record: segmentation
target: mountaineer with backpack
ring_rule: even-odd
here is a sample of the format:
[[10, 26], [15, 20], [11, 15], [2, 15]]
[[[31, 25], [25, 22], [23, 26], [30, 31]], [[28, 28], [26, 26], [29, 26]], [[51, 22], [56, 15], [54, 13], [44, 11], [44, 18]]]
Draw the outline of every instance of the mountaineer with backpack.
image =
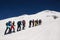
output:
[[23, 25], [22, 30], [26, 29], [25, 28], [25, 25], [26, 23], [24, 19], [22, 22], [22, 27]]
[[[11, 31], [13, 32], [15, 32], [15, 27], [14, 29], [15, 23], [15, 21], [13, 21], [13, 23], [11, 25]], [[13, 31], [12, 30], [13, 28]]]
[[[4, 35], [12, 33], [11, 32], [11, 21], [10, 21], [6, 23], [6, 29]], [[7, 33], [7, 31], [8, 31], [8, 32]]]
[[17, 31], [21, 31], [21, 21], [18, 21], [17, 24]]

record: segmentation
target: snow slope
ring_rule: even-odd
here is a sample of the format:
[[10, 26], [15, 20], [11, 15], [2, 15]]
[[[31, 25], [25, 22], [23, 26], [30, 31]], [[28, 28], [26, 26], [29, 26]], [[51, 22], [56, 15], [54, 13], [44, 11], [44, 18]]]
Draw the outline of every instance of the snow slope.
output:
[[[31, 15], [24, 15], [16, 17], [9, 18], [2, 20], [0, 20], [0, 40], [60, 40], [60, 12], [53, 11], [49, 10], [44, 10], [44, 11], [36, 13], [37, 14]], [[26, 20], [26, 26], [25, 30], [21, 30], [23, 31], [18, 32], [15, 30], [16, 32], [17, 33], [13, 33], [6, 35], [4, 35], [4, 30], [5, 32], [6, 27], [5, 23], [11, 20], [11, 21], [15, 21], [15, 26], [16, 24], [15, 28], [16, 30], [17, 28], [17, 24], [16, 23], [21, 20], [24, 20], [22, 19]], [[30, 22], [28, 21], [33, 19], [36, 20], [37, 19], [41, 19], [42, 20], [42, 24], [38, 26], [30, 28], [28, 28], [29, 24], [28, 22]], [[53, 16], [57, 16], [57, 18], [55, 20]]]

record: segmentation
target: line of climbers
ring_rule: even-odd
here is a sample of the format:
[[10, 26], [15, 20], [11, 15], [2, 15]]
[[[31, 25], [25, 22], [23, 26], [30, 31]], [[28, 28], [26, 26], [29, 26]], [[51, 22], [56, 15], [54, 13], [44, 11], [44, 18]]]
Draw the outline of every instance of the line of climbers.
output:
[[[6, 29], [4, 35], [9, 34], [13, 32], [15, 32], [15, 21], [11, 22], [12, 21], [8, 21], [6, 24]], [[25, 30], [26, 25], [26, 21], [24, 20], [20, 21], [18, 21], [17, 24], [17, 31]], [[29, 28], [36, 26], [41, 25], [41, 22], [43, 21], [39, 20], [33, 20], [35, 19], [29, 21]], [[8, 32], [7, 33], [7, 31], [8, 31]]]
[[36, 26], [41, 25], [42, 21], [37, 19], [38, 20], [33, 20], [35, 19], [29, 21], [29, 28]]

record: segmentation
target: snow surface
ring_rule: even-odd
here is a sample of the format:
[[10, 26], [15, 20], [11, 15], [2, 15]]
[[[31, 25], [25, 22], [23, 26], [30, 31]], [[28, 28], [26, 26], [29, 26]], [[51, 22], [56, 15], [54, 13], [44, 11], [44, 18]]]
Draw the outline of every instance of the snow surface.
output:
[[[9, 18], [2, 20], [0, 20], [0, 40], [60, 40], [60, 12], [53, 11], [49, 10], [44, 10], [44, 11], [36, 13], [37, 14], [31, 15], [24, 15], [16, 17]], [[16, 29], [15, 31], [16, 31], [15, 33], [7, 34], [9, 35], [4, 35], [4, 34], [6, 27], [5, 23], [11, 20], [11, 21], [15, 21], [15, 26], [16, 24], [15, 29]], [[29, 24], [29, 22], [28, 24], [29, 20], [34, 20], [32, 19], [36, 20], [37, 19], [41, 19], [42, 20], [42, 24], [38, 26], [30, 28], [28, 28]], [[16, 23], [21, 20], [26, 20], [26, 25], [25, 30], [24, 30], [17, 32], [17, 25], [17, 24]], [[54, 19], [53, 15], [59, 17], [55, 19]]]

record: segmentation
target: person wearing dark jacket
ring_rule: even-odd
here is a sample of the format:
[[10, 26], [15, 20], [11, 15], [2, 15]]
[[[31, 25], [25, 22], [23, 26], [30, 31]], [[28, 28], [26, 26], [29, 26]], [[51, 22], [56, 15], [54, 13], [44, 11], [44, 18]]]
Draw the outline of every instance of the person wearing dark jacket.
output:
[[22, 22], [22, 27], [23, 25], [22, 30], [26, 29], [25, 28], [25, 25], [26, 23], [24, 19]]
[[39, 21], [39, 25], [41, 25], [42, 21], [40, 19]]
[[[10, 21], [6, 23], [6, 29], [4, 35], [12, 33], [11, 32], [11, 21]], [[9, 32], [8, 30], [9, 28]], [[8, 31], [8, 32], [7, 33], [7, 31]]]
[[21, 31], [21, 21], [18, 21], [17, 24], [18, 28], [17, 26], [17, 31]]
[[30, 19], [29, 24], [29, 28], [31, 28], [31, 23], [32, 21]]
[[31, 28], [31, 26], [34, 27], [34, 20], [35, 19], [29, 21], [29, 28]]
[[34, 27], [34, 18], [32, 22], [33, 26], [31, 27]]

